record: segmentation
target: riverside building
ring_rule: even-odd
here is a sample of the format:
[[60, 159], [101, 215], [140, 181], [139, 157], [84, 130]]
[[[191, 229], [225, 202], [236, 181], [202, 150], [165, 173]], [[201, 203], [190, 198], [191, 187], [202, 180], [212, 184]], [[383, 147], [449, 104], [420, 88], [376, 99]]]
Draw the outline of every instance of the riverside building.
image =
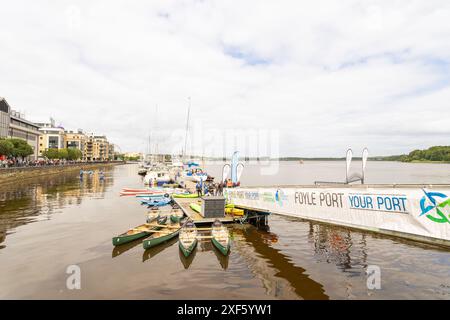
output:
[[39, 138], [40, 134], [39, 130], [39, 126], [25, 119], [24, 115], [16, 111], [12, 110], [6, 99], [0, 97], [0, 138], [13, 138], [20, 139], [25, 141], [31, 146], [33, 150], [33, 154], [29, 156], [29, 160], [33, 160], [37, 159], [39, 150]]

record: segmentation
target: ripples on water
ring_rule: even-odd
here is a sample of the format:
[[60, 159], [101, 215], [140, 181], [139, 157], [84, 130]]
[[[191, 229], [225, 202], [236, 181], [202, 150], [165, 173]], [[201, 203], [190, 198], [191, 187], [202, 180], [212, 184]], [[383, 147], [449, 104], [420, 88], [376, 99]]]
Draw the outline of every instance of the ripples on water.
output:
[[[192, 256], [186, 259], [179, 251], [176, 239], [144, 252], [140, 240], [114, 249], [111, 244], [111, 237], [145, 221], [145, 209], [132, 198], [119, 198], [118, 194], [122, 187], [141, 187], [141, 182], [136, 173], [136, 166], [120, 166], [106, 171], [106, 178], [103, 182], [96, 174], [80, 181], [77, 173], [37, 179], [0, 190], [0, 274], [0, 298], [128, 298], [149, 299], [198, 298], [253, 299], [394, 299], [405, 298], [450, 299], [450, 254], [448, 250], [390, 237], [281, 216], [270, 216], [269, 227], [259, 229], [250, 225], [237, 225], [231, 228], [233, 242], [230, 256], [224, 257], [208, 242], [201, 242]], [[82, 272], [82, 290], [70, 291], [65, 288], [66, 267], [72, 264], [80, 265]], [[379, 265], [382, 272], [382, 290], [371, 291], [366, 288], [366, 268], [370, 265]]]

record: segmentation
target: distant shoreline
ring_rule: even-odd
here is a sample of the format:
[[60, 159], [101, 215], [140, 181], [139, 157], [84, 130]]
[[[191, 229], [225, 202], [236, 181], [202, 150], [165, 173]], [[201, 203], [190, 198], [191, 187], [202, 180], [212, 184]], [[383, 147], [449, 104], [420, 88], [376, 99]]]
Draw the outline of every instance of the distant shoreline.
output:
[[[243, 159], [240, 161], [247, 162], [253, 162], [260, 161], [258, 162], [275, 161], [295, 162], [308, 161], [346, 161], [346, 158], [285, 158], [263, 159], [259, 159], [251, 158], [249, 159]], [[450, 164], [450, 161], [441, 161], [421, 160], [405, 161], [375, 157], [372, 157], [368, 159], [368, 161], [383, 162], [390, 162], [413, 163], [424, 163], [445, 164]], [[204, 161], [222, 161], [227, 162], [232, 160], [230, 159], [225, 159], [227, 160], [219, 159], [204, 159]], [[354, 161], [362, 161], [362, 157], [355, 157], [351, 159]]]

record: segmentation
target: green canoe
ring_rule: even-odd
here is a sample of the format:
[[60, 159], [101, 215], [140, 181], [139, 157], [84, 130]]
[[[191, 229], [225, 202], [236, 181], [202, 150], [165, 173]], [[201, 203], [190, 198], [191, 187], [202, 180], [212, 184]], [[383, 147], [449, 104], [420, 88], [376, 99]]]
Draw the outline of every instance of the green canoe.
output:
[[[146, 223], [139, 226], [129, 230], [126, 232], [116, 237], [112, 237], [112, 244], [115, 246], [122, 245], [130, 242], [147, 236], [151, 234], [151, 230], [157, 230], [161, 228], [159, 227], [154, 227], [147, 223]], [[167, 217], [159, 217], [161, 218], [157, 218], [157, 223], [161, 225], [164, 225], [167, 221]]]
[[177, 225], [170, 225], [166, 227], [168, 228], [161, 228], [157, 232], [153, 233], [152, 237], [143, 241], [143, 248], [146, 250], [153, 247], [163, 243], [175, 237], [179, 234], [180, 228], [181, 228], [179, 224]]
[[223, 255], [227, 255], [229, 253], [230, 249], [230, 237], [228, 229], [225, 227], [223, 225], [219, 220], [216, 220], [213, 224], [211, 234], [212, 238], [211, 239], [213, 244]]
[[173, 223], [179, 223], [181, 220], [183, 218], [177, 215], [171, 215], [170, 217], [170, 221]]
[[175, 198], [198, 198], [198, 194], [194, 193], [195, 194], [172, 194], [172, 197]]
[[170, 221], [173, 223], [180, 223], [184, 216], [184, 212], [180, 209], [172, 209], [172, 211], [170, 213]]
[[198, 213], [201, 213], [201, 206], [197, 203], [191, 203], [190, 206], [191, 209]]
[[192, 253], [196, 246], [198, 241], [196, 238], [190, 245], [186, 246], [184, 246], [180, 240], [179, 245], [179, 246], [181, 250], [185, 257], [187, 257]]
[[188, 221], [181, 230], [179, 234], [179, 247], [185, 257], [188, 257], [196, 247], [198, 241], [197, 238], [197, 229], [195, 225], [192, 221]]
[[217, 249], [224, 255], [228, 255], [228, 254], [230, 250], [230, 243], [229, 240], [227, 244], [224, 244], [219, 241], [215, 238], [212, 238], [212, 242]]

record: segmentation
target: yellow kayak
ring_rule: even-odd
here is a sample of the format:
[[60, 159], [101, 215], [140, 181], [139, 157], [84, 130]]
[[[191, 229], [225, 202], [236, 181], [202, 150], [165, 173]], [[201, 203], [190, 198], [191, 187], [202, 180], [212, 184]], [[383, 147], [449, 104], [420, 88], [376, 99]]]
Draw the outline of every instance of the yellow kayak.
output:
[[244, 211], [243, 209], [231, 208], [225, 208], [225, 213], [228, 214], [236, 216], [242, 216], [244, 215]]

